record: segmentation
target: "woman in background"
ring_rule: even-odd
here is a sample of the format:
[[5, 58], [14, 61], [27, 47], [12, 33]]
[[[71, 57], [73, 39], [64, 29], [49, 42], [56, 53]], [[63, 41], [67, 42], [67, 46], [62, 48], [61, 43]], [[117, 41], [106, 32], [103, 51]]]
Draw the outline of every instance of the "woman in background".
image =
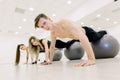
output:
[[[51, 42], [49, 40], [43, 39], [38, 40], [35, 36], [31, 36], [29, 39], [29, 50], [31, 54], [34, 53], [36, 53], [37, 56], [39, 56], [39, 52], [45, 52], [45, 61], [41, 63], [44, 64], [48, 64], [45, 62], [49, 60], [49, 56], [50, 50], [49, 52]], [[56, 44], [55, 45], [56, 49], [58, 49], [69, 48], [73, 43], [77, 41], [77, 42], [80, 40], [71, 40], [67, 42], [64, 42], [60, 40], [56, 40]], [[36, 60], [36, 62], [37, 62], [37, 61]]]
[[28, 62], [29, 57], [28, 46], [27, 48], [24, 44], [20, 44], [18, 45], [17, 46], [16, 55], [15, 64], [18, 65], [20, 61], [20, 50], [22, 50], [26, 51], [26, 60], [25, 64], [29, 63]]

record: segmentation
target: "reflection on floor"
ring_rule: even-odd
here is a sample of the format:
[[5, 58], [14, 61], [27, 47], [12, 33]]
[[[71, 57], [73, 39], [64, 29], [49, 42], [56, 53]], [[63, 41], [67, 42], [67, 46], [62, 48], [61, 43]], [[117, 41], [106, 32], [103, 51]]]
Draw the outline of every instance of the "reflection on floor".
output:
[[76, 60], [72, 61], [64, 60], [54, 62], [52, 65], [42, 65], [39, 63], [36, 65], [35, 65], [27, 64], [29, 65], [21, 64], [19, 66], [15, 66], [15, 65], [10, 63], [0, 64], [0, 80], [120, 80], [120, 56], [117, 56], [117, 57], [109, 59], [97, 59], [96, 61], [96, 65], [89, 66], [85, 67], [74, 67], [75, 64], [80, 62], [80, 60]]

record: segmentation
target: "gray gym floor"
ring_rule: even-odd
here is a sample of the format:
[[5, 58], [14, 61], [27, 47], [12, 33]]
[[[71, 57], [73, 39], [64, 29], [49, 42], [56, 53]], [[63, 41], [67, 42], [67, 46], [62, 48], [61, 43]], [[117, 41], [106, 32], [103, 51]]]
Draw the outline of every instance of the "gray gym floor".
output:
[[83, 67], [74, 67], [75, 64], [80, 62], [82, 60], [76, 60], [70, 61], [68, 60], [64, 57], [59, 61], [54, 62], [52, 65], [41, 65], [40, 62], [36, 65], [32, 65], [30, 64], [26, 65], [21, 62], [22, 63], [18, 66], [16, 66], [12, 63], [0, 63], [0, 80], [120, 80], [120, 57], [118, 54], [115, 58], [105, 59], [98, 59], [96, 60], [96, 64], [91, 66]]

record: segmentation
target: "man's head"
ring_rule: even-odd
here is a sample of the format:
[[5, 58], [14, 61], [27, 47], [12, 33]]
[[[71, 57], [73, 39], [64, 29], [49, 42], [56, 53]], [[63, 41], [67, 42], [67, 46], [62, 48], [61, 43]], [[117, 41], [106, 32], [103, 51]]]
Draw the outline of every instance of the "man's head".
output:
[[35, 18], [34, 23], [35, 21], [35, 28], [42, 28], [46, 30], [50, 30], [52, 25], [52, 23], [51, 19], [44, 14], [40, 14]]

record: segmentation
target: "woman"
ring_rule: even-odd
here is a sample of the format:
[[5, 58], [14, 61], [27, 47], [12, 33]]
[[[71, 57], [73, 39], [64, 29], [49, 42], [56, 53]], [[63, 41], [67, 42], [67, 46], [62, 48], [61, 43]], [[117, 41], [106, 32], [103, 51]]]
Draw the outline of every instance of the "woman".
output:
[[16, 53], [16, 57], [15, 64], [18, 65], [20, 61], [20, 50], [25, 50], [27, 54], [26, 55], [26, 63], [25, 64], [29, 63], [28, 62], [29, 56], [28, 47], [27, 47], [23, 44], [19, 44], [17, 47]]
[[[45, 62], [49, 60], [49, 54], [50, 52], [49, 51], [51, 42], [49, 40], [43, 39], [38, 40], [36, 37], [32, 36], [31, 38], [30, 36], [29, 43], [29, 49], [30, 53], [37, 53], [35, 54], [39, 55], [39, 52], [45, 52], [45, 61], [41, 63], [44, 64], [48, 64]], [[56, 40], [56, 46], [55, 44], [56, 49], [68, 48], [75, 42], [79, 40], [71, 40], [67, 42], [64, 42], [60, 40]]]

